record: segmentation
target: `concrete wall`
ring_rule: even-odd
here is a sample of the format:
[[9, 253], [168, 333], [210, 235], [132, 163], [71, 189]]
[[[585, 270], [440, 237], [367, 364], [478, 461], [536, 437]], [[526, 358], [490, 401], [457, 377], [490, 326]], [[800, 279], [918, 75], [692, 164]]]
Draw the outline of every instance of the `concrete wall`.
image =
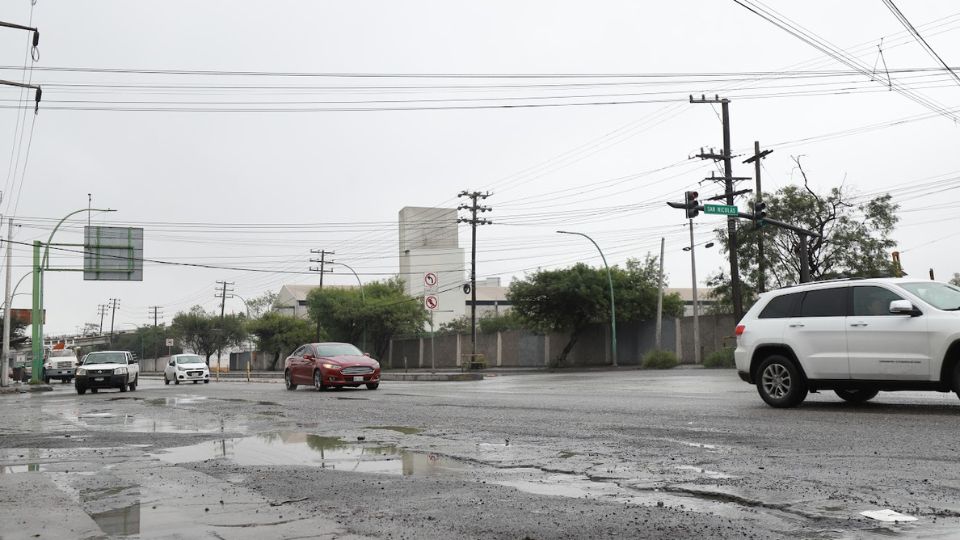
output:
[[[478, 334], [477, 352], [485, 355], [488, 367], [544, 367], [561, 352], [569, 337], [567, 334], [553, 333], [545, 335], [522, 331], [510, 331], [493, 334]], [[562, 367], [581, 367], [610, 365], [612, 357], [611, 352], [610, 327], [606, 324], [598, 324], [590, 327], [581, 335]], [[631, 323], [618, 326], [618, 365], [639, 365], [644, 355], [655, 347], [655, 321]], [[430, 338], [393, 339], [388, 357], [393, 359], [384, 364], [395, 369], [403, 369], [403, 355], [407, 357], [407, 368], [431, 367]], [[470, 335], [444, 335], [435, 337], [433, 345], [436, 356], [436, 367], [447, 369], [458, 366], [457, 343], [459, 338], [460, 358], [471, 351]], [[664, 350], [677, 351], [679, 320], [670, 318], [663, 321], [662, 346]]]
[[[735, 338], [734, 333], [736, 322], [732, 314], [725, 314], [721, 315], [699, 315], [699, 328], [701, 347], [701, 362], [708, 355], [722, 348], [735, 346]], [[693, 364], [695, 360], [693, 341], [693, 317], [685, 317], [681, 322], [681, 363], [688, 364]]]

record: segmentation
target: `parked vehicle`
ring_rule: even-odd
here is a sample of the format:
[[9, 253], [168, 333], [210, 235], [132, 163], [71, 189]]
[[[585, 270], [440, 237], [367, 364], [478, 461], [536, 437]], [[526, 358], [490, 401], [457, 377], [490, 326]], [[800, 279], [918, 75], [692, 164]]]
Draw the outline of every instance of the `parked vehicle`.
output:
[[122, 392], [135, 391], [138, 383], [139, 367], [137, 361], [130, 351], [96, 351], [86, 355], [76, 370], [75, 387], [78, 394], [83, 395], [88, 389], [95, 393], [102, 388], [117, 388]]
[[852, 402], [866, 402], [882, 391], [912, 390], [953, 391], [960, 395], [960, 288], [945, 283], [904, 278], [886, 278], [810, 283], [762, 294], [736, 327], [737, 345], [735, 356], [739, 376], [748, 383], [755, 384], [762, 399], [772, 407], [791, 407], [800, 404], [811, 391], [832, 390], [842, 399]]
[[73, 349], [56, 349], [54, 350], [49, 350], [43, 364], [42, 378], [46, 384], [50, 383], [51, 379], [59, 380], [64, 383], [70, 383], [75, 375], [75, 371], [78, 363], [76, 353]]
[[311, 384], [319, 391], [331, 388], [366, 386], [369, 390], [376, 390], [379, 386], [381, 370], [378, 362], [349, 343], [314, 343], [304, 345], [295, 350], [285, 361], [284, 379], [288, 390], [294, 390], [301, 384], [307, 385]]
[[209, 368], [201, 356], [194, 354], [178, 354], [172, 356], [164, 370], [164, 383], [169, 385], [172, 380], [176, 385], [186, 381], [191, 381], [195, 384], [201, 381], [209, 384], [210, 378]]

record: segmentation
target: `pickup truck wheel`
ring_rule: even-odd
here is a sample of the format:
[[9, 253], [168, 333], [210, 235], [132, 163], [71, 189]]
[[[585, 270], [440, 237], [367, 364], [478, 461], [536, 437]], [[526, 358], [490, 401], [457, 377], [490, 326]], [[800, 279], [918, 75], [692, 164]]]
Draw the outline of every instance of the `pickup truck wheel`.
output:
[[138, 375], [137, 375], [132, 383], [130, 383], [129, 388], [130, 391], [136, 391], [136, 390], [138, 383]]
[[878, 395], [879, 391], [866, 389], [838, 389], [834, 391], [840, 398], [848, 402], [855, 403], [862, 403], [870, 400]]
[[92, 392], [90, 393], [96, 394], [98, 393], [98, 389], [97, 388], [93, 388], [89, 390]]
[[78, 395], [83, 395], [85, 394], [87, 389], [78, 387], [77, 389], [76, 387], [76, 391]]
[[50, 380], [52, 380], [48, 377], [44, 377], [44, 379], [43, 379], [45, 384], [50, 384]]
[[787, 408], [799, 405], [806, 397], [808, 390], [799, 370], [791, 360], [781, 355], [774, 354], [766, 358], [760, 365], [758, 370], [757, 385], [758, 391], [761, 397], [768, 405], [778, 408]]
[[286, 370], [284, 373], [285, 388], [289, 391], [293, 391], [297, 389], [297, 385], [292, 383], [292, 376], [289, 370]]
[[126, 383], [122, 383], [119, 388], [120, 392], [125, 392], [128, 390], [128, 386]]

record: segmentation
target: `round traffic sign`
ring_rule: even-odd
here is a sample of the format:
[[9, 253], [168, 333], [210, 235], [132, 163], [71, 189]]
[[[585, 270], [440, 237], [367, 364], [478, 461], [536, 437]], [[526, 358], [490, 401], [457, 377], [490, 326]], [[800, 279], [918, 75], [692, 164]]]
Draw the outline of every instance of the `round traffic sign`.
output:
[[436, 310], [439, 306], [439, 300], [437, 296], [431, 295], [427, 295], [424, 299], [424, 304], [427, 309], [432, 310]]
[[438, 286], [439, 280], [437, 274], [433, 272], [428, 272], [424, 274], [424, 283], [426, 287], [431, 288]]

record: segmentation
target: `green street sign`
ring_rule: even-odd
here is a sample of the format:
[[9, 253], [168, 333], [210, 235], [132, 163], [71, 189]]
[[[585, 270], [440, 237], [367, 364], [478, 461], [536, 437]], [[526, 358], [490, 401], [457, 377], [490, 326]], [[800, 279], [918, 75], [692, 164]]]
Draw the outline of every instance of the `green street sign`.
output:
[[733, 205], [705, 204], [704, 209], [705, 214], [733, 215], [735, 216], [739, 214], [737, 206]]

